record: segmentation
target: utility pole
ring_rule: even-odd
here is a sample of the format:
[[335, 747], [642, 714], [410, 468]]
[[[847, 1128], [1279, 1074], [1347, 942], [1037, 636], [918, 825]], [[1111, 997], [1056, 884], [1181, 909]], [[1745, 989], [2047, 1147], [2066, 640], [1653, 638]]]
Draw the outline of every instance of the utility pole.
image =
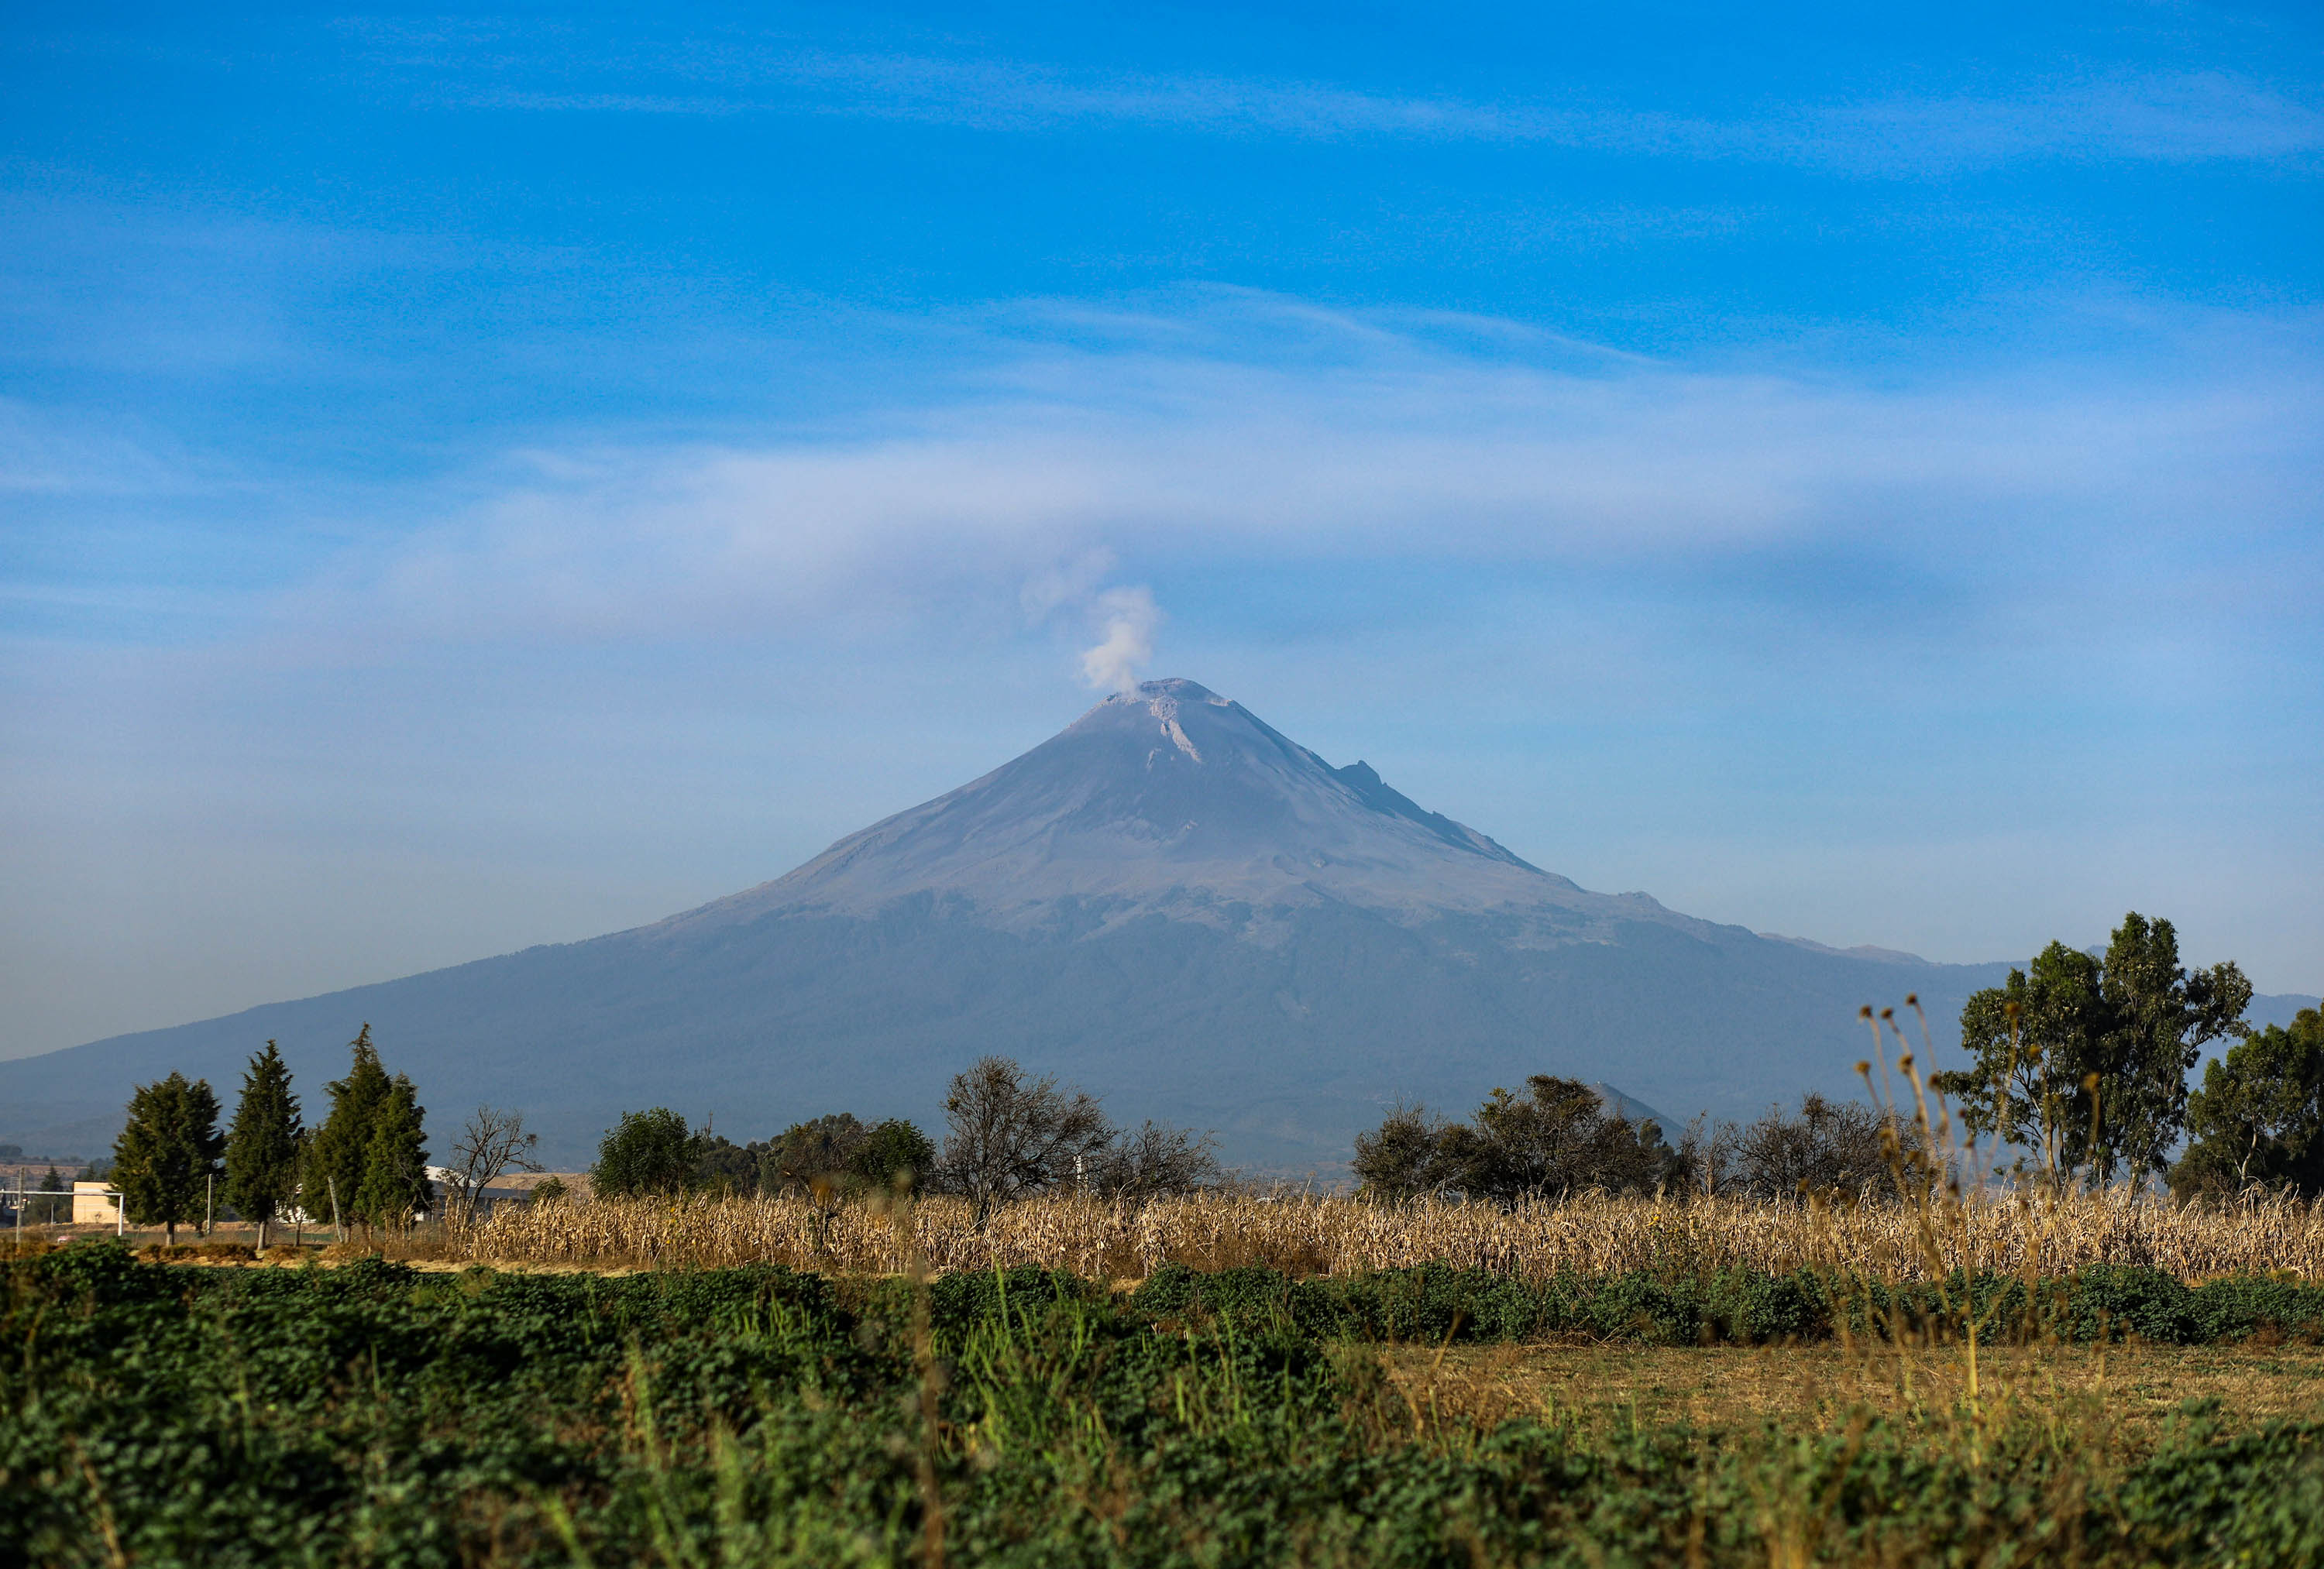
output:
[[215, 1173], [206, 1173], [206, 1208], [203, 1235], [207, 1238], [214, 1231], [214, 1197]]

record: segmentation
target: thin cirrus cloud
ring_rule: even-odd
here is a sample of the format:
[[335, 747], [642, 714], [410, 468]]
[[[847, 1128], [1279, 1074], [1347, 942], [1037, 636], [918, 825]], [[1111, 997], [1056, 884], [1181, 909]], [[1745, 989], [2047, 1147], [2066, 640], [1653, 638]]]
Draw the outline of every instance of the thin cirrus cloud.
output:
[[2311, 102], [2222, 73], [2200, 72], [2116, 78], [2061, 87], [2015, 99], [1899, 98], [1821, 111], [1793, 134], [1800, 149], [1816, 151], [1834, 161], [1904, 169], [1986, 166], [2028, 156], [2112, 157], [2173, 163], [2227, 160], [2272, 161], [2301, 157], [2324, 147], [2324, 111]]
[[23, 399], [0, 397], [0, 494], [28, 496], [146, 496], [186, 490], [187, 479], [174, 465], [113, 429], [99, 429], [60, 418]]
[[1252, 362], [1185, 348], [1180, 323], [1136, 322], [1146, 341], [1104, 350], [1028, 342], [973, 395], [810, 438], [661, 446], [579, 445], [513, 454], [483, 500], [308, 584], [282, 610], [307, 626], [364, 625], [428, 640], [519, 634], [581, 638], [750, 636], [920, 617], [937, 606], [983, 605], [1000, 620], [1083, 617], [1106, 639], [1122, 611], [1125, 649], [1151, 638], [1114, 579], [1168, 573], [1425, 563], [1451, 570], [1574, 570], [1756, 582], [1767, 560], [1838, 550], [1940, 565], [2006, 561], [2006, 593], [2034, 594], [2190, 567], [2234, 575], [2243, 555], [2313, 556], [2310, 479], [2323, 456], [2324, 374], [2305, 325], [2246, 322], [2154, 351], [2142, 362], [2058, 361], [1898, 385], [1777, 372], [1692, 369], [1626, 356], [1536, 363], [1458, 351], [1419, 333], [1282, 302], [1242, 300], [1240, 310], [1291, 314], [1340, 348], [1310, 362]]
[[1318, 83], [1255, 81], [1219, 77], [1149, 77], [1080, 80], [1033, 66], [896, 57], [804, 56], [781, 73], [798, 85], [855, 92], [850, 108], [1009, 127], [1087, 119], [1323, 137], [1383, 135], [1452, 141], [1528, 142], [1636, 153], [1768, 158], [1838, 165], [1868, 172], [1988, 165], [2030, 155], [2116, 156], [2170, 161], [2288, 157], [2324, 147], [2324, 110], [2264, 87], [2219, 73], [2158, 74], [2038, 87], [2015, 97], [1895, 97], [1855, 104], [1812, 105], [1726, 121], [1638, 110], [1376, 95]]
[[1032, 131], [1096, 123], [1217, 133], [1543, 144], [1632, 154], [1797, 162], [1864, 175], [1914, 175], [1981, 168], [2033, 158], [2116, 159], [2172, 162], [2300, 159], [2324, 147], [2324, 111], [2309, 87], [2290, 91], [2219, 70], [2122, 72], [2030, 83], [2013, 95], [1902, 95], [1856, 101], [1767, 105], [1726, 119], [1590, 101], [1493, 101], [1374, 92], [1331, 83], [1223, 75], [1080, 72], [1020, 60], [774, 48], [738, 39], [672, 50], [626, 50], [618, 60], [568, 56], [551, 72], [566, 81], [505, 80], [501, 54], [431, 39], [421, 54], [377, 30], [366, 36], [373, 60], [392, 70], [429, 69], [428, 96], [463, 106], [524, 110], [703, 115], [810, 112], [892, 117], [999, 131]]

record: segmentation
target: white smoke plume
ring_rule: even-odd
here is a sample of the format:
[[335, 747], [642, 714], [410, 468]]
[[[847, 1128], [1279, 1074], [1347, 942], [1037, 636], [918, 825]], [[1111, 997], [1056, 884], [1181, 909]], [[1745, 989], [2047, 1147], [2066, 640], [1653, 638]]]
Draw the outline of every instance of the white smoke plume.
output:
[[1082, 654], [1083, 678], [1094, 689], [1127, 693], [1136, 689], [1139, 669], [1153, 658], [1153, 637], [1164, 619], [1148, 588], [1139, 586], [1109, 590], [1096, 597], [1093, 609], [1102, 626], [1102, 640]]

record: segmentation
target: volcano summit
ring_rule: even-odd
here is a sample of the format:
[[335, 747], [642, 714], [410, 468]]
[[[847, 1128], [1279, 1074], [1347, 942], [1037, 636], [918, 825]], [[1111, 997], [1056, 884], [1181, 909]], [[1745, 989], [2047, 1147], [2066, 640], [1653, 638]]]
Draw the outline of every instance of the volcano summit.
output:
[[1329, 1167], [1398, 1097], [1464, 1110], [1489, 1088], [1543, 1070], [1614, 1084], [1671, 1114], [1748, 1115], [1812, 1087], [1847, 1094], [1866, 1044], [1856, 1010], [1917, 991], [1941, 1023], [2006, 966], [1934, 966], [1907, 956], [1829, 949], [1684, 917], [1638, 894], [1592, 894], [1403, 796], [1361, 761], [1338, 768], [1192, 681], [1165, 679], [1107, 699], [1054, 738], [977, 781], [854, 833], [784, 876], [657, 924], [0, 1065], [0, 1137], [93, 1145], [110, 1135], [131, 1085], [179, 1068], [229, 1091], [248, 1052], [275, 1037], [311, 1096], [362, 1021], [437, 1111], [435, 1137], [479, 1100], [525, 1108], [558, 1159], [578, 1159], [622, 1110], [661, 1104], [753, 1136], [829, 1110], [931, 1118], [947, 1077], [982, 1052], [1002, 1052], [1101, 1092], [1117, 1119], [1153, 1116], [1218, 1129], [1228, 1158], [1278, 1168]]
[[925, 894], [973, 906], [982, 919], [1016, 929], [1046, 925], [1062, 904], [1102, 914], [1108, 927], [1152, 913], [1231, 930], [1282, 928], [1301, 912], [1335, 904], [1416, 916], [1429, 911], [1527, 907], [1553, 898], [1591, 899], [1565, 879], [1540, 872], [1482, 834], [1412, 803], [1361, 762], [1337, 770], [1233, 702], [1186, 680], [1158, 680], [1107, 699], [1052, 739], [974, 783], [852, 835], [783, 878], [678, 919], [723, 921], [802, 908], [872, 914], [900, 896]]

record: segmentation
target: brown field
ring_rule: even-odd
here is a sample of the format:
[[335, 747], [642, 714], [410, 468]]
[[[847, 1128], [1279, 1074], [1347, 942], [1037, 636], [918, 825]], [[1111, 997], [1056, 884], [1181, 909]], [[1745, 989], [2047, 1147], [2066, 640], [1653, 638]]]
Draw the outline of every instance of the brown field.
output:
[[766, 1261], [812, 1269], [890, 1273], [918, 1266], [936, 1270], [1043, 1265], [1102, 1279], [1139, 1279], [1171, 1262], [1206, 1270], [1260, 1264], [1299, 1274], [1345, 1273], [1437, 1262], [1532, 1276], [1647, 1271], [1688, 1274], [1730, 1267], [1775, 1272], [1812, 1267], [1913, 1280], [1959, 1268], [2054, 1275], [2093, 1263], [2148, 1265], [2191, 1280], [2246, 1273], [2324, 1280], [2324, 1207], [2276, 1198], [2215, 1208], [2123, 1193], [1982, 1196], [1919, 1207], [1729, 1199], [1586, 1197], [1514, 1207], [1427, 1203], [1391, 1207], [1326, 1194], [1202, 1195], [1122, 1204], [1068, 1195], [1037, 1198], [1003, 1208], [981, 1228], [965, 1202], [939, 1197], [904, 1206], [853, 1203], [822, 1209], [805, 1197], [589, 1199], [499, 1210], [474, 1227], [423, 1230], [390, 1251], [408, 1256], [488, 1263], [714, 1267]]
[[1595, 1436], [1634, 1426], [1645, 1431], [1681, 1424], [1698, 1429], [1819, 1431], [1843, 1428], [1869, 1411], [1947, 1435], [1970, 1416], [1997, 1426], [2028, 1419], [2139, 1453], [2152, 1449], [2185, 1400], [2217, 1400], [2236, 1427], [2324, 1418], [2324, 1348], [2303, 1346], [2030, 1345], [1986, 1347], [1978, 1359], [1978, 1398], [1969, 1399], [1968, 1363], [1959, 1349], [1897, 1347], [1893, 1344], [1664, 1347], [1579, 1343], [1377, 1348], [1397, 1390], [1425, 1432], [1487, 1434], [1509, 1418], [1529, 1418], [1569, 1423]]

